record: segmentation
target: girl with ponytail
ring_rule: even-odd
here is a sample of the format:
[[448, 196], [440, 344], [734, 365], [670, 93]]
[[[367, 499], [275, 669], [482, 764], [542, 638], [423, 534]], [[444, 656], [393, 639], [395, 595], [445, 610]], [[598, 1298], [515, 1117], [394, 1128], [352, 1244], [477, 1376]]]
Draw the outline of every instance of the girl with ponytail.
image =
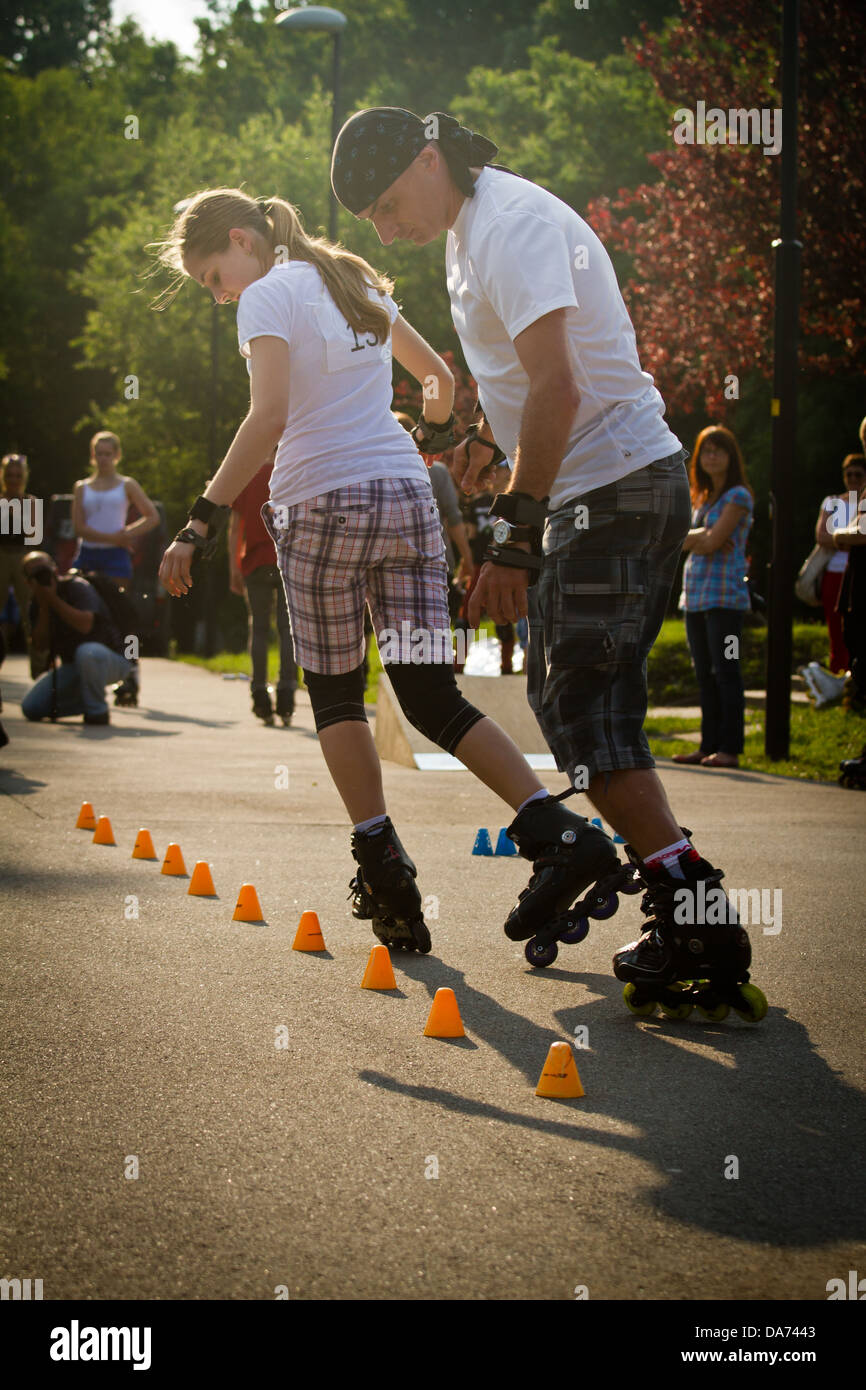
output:
[[[298, 660], [303, 669], [323, 753], [354, 826], [352, 852], [361, 869], [353, 882], [355, 916], [373, 919], [373, 931], [388, 945], [428, 951], [431, 945], [411, 864], [386, 813], [379, 758], [364, 711], [364, 611], [368, 604], [390, 682], [409, 721], [459, 759], [515, 809], [545, 791], [508, 735], [462, 697], [455, 682], [447, 594], [447, 571], [437, 510], [419, 445], [428, 453], [440, 452], [452, 443], [454, 380], [445, 363], [399, 314], [389, 280], [342, 246], [306, 234], [296, 210], [282, 199], [255, 200], [239, 190], [222, 188], [198, 193], [185, 204], [168, 239], [158, 245], [159, 260], [179, 273], [162, 302], [172, 299], [185, 275], [198, 281], [220, 303], [237, 303], [238, 340], [251, 376], [251, 406], [220, 468], [192, 509], [189, 523], [166, 552], [159, 572], [164, 586], [175, 596], [190, 590], [192, 556], [205, 544], [215, 513], [231, 504], [276, 447], [270, 494], [261, 514], [276, 546]], [[424, 387], [424, 414], [410, 437], [392, 414], [392, 354]]]

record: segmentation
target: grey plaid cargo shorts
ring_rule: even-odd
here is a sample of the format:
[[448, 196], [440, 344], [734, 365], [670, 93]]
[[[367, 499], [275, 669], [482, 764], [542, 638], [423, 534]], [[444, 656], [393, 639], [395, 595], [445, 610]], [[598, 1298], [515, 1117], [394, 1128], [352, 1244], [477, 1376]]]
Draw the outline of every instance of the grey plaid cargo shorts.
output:
[[544, 562], [537, 586], [530, 590], [528, 684], [528, 699], [558, 766], [581, 789], [599, 773], [655, 766], [643, 729], [647, 706], [646, 658], [663, 622], [684, 538], [690, 526], [691, 504], [685, 464], [689, 453], [685, 449], [562, 505], [549, 515], [544, 534]]

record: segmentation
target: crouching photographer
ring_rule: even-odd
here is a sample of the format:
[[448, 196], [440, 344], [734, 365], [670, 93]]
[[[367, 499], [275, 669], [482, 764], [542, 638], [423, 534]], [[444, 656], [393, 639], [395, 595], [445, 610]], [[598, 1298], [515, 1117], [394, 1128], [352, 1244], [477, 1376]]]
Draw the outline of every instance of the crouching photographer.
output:
[[106, 602], [94, 586], [82, 575], [74, 573], [59, 578], [55, 562], [45, 551], [30, 553], [21, 566], [34, 600], [31, 612], [33, 649], [44, 654], [45, 670], [21, 702], [22, 712], [29, 721], [83, 714], [85, 724], [104, 725], [110, 722], [104, 688], [128, 677], [133, 665], [123, 655], [123, 639]]

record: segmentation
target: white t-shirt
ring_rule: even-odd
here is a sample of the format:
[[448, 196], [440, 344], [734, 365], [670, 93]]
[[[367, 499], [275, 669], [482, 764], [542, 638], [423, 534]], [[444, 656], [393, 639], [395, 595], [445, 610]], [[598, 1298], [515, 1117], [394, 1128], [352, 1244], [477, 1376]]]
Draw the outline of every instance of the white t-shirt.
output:
[[[826, 523], [828, 532], [832, 534], [836, 529], [843, 529], [857, 519], [858, 511], [857, 494], [846, 493], [842, 497], [830, 495], [822, 502], [822, 510], [829, 513]], [[826, 567], [827, 572], [844, 572], [848, 563], [848, 551], [838, 550], [833, 553]]]
[[[240, 352], [249, 359], [249, 341], [260, 336], [279, 337], [289, 344], [289, 406], [286, 426], [279, 444], [269, 487], [272, 504], [290, 506], [350, 484], [387, 477], [427, 479], [427, 468], [409, 435], [392, 415], [392, 359], [390, 338], [380, 345], [371, 333], [356, 334], [338, 310], [316, 268], [307, 262], [292, 261], [276, 266], [242, 292], [238, 301], [237, 322]], [[399, 312], [391, 296], [383, 296], [393, 324]]]
[[545, 314], [565, 307], [574, 378], [581, 398], [562, 465], [551, 492], [550, 509], [676, 452], [682, 445], [663, 420], [665, 405], [649, 374], [640, 368], [634, 333], [610, 260], [595, 232], [572, 209], [548, 191], [524, 179], [485, 167], [477, 179], [474, 196], [465, 200], [446, 241], [446, 271], [453, 318], [471, 372], [478, 384], [480, 401], [495, 438], [513, 464], [529, 382], [513, 346], [513, 339]]

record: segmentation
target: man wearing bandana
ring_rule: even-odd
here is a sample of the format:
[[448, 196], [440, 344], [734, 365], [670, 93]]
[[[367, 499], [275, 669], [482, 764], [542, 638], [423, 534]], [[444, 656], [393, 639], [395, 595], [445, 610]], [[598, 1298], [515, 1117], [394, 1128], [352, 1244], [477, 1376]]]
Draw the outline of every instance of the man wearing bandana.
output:
[[559, 767], [622, 837], [645, 886], [644, 909], [650, 919], [642, 937], [615, 954], [615, 974], [645, 991], [695, 977], [696, 968], [734, 983], [748, 980], [749, 942], [727, 900], [724, 927], [704, 925], [684, 961], [674, 918], [674, 894], [702, 908], [708, 885], [724, 876], [699, 856], [670, 808], [642, 729], [647, 706], [646, 658], [663, 620], [691, 510], [684, 449], [664, 422], [664, 402], [637, 356], [634, 332], [606, 250], [588, 224], [553, 194], [493, 162], [498, 147], [442, 112], [422, 118], [397, 107], [359, 111], [346, 122], [333, 149], [332, 184], [337, 197], [355, 216], [372, 221], [384, 245], [400, 239], [426, 245], [447, 230], [446, 277], [453, 318], [470, 371], [478, 383], [484, 425], [465, 448], [467, 491], [490, 457], [481, 443], [504, 450], [512, 470], [510, 483], [490, 509], [498, 521], [468, 618], [475, 625], [483, 608], [496, 624], [530, 618], [528, 698]]

